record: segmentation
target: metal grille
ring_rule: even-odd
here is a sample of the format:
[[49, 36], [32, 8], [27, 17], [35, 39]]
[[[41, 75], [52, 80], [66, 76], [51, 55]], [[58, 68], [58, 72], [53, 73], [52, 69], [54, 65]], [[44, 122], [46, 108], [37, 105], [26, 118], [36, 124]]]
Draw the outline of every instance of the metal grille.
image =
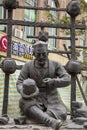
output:
[[[69, 57], [68, 52], [66, 53], [70, 61], [70, 59], [76, 60], [76, 56], [75, 43], [75, 29], [82, 29], [82, 30], [86, 29], [86, 26], [84, 25], [77, 25], [75, 24], [75, 20], [76, 16], [78, 16], [80, 12], [79, 12], [80, 10], [78, 2], [74, 0], [74, 1], [72, 0], [69, 4], [68, 6], [67, 4], [67, 8], [58, 9], [56, 8], [39, 7], [32, 7], [20, 6], [16, 0], [13, 1], [14, 3], [15, 4], [11, 3], [11, 1], [7, 0], [7, 3], [1, 4], [2, 7], [3, 5], [6, 10], [7, 8], [8, 14], [8, 18], [6, 19], [0, 19], [0, 24], [3, 25], [1, 24], [7, 25], [7, 31], [8, 39], [8, 43], [9, 43], [7, 47], [7, 58], [11, 58], [11, 50], [12, 34], [12, 26], [15, 25], [27, 26], [34, 27], [38, 27], [45, 28], [43, 27], [51, 28], [51, 27], [55, 28], [70, 29], [70, 33], [71, 47], [71, 57]], [[42, 10], [47, 10], [51, 11], [49, 10], [60, 11], [66, 11], [70, 16], [70, 24], [60, 24], [56, 23], [55, 25], [55, 23], [39, 22], [35, 22], [14, 20], [12, 18], [14, 8], [15, 10], [16, 8], [21, 9], [19, 8], [23, 9], [27, 8], [25, 9]], [[71, 74], [71, 112], [72, 110], [72, 101], [75, 101], [76, 99], [76, 79], [78, 84], [82, 95], [86, 105], [87, 105], [87, 101], [84, 94], [82, 89], [78, 78], [76, 74]], [[8, 102], [9, 101], [8, 98], [9, 86], [10, 88], [9, 83], [11, 82], [10, 79], [10, 72], [9, 74], [5, 73], [4, 92], [2, 112], [2, 114], [7, 114]], [[76, 10], [73, 11], [73, 6], [72, 6], [73, 4], [77, 7]], [[65, 47], [65, 51], [67, 51], [66, 49]], [[6, 0], [3, 1], [6, 2]], [[58, 52], [53, 52], [56, 53]]]

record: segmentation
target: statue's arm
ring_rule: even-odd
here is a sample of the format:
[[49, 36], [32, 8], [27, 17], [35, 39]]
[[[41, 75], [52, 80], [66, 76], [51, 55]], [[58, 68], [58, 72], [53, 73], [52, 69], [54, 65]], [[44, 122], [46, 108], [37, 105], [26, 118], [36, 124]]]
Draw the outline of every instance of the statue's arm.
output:
[[29, 64], [27, 63], [24, 65], [23, 66], [18, 77], [18, 79], [16, 83], [17, 90], [20, 94], [21, 88], [22, 90], [22, 85], [24, 80], [29, 78]]
[[57, 87], [57, 86], [60, 87], [65, 87], [69, 85], [70, 85], [71, 81], [71, 77], [70, 76], [65, 69], [61, 64], [58, 64], [56, 70], [57, 79], [56, 77], [54, 80], [54, 86]]
[[63, 66], [59, 63], [55, 62], [54, 66], [55, 70], [55, 72], [53, 73], [55, 73], [53, 78], [49, 78], [49, 77], [44, 79], [43, 82], [45, 85], [43, 86], [47, 86], [55, 88], [65, 87], [69, 85], [70, 85], [71, 81], [70, 75], [69, 75]]

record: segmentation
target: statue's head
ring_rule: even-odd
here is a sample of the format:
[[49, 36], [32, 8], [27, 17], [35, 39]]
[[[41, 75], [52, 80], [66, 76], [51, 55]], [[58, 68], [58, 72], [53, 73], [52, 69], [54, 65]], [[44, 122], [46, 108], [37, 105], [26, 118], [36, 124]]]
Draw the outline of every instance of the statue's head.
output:
[[48, 44], [47, 43], [42, 41], [40, 41], [36, 42], [33, 46], [34, 50], [34, 54], [35, 58], [38, 62], [40, 65], [44, 65], [48, 58]]

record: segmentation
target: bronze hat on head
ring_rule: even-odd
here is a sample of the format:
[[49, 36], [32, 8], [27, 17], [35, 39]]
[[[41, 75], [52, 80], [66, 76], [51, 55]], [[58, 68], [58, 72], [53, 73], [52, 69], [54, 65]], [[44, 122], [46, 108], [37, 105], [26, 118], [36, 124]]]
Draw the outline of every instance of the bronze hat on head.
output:
[[37, 41], [32, 47], [34, 48], [34, 52], [36, 50], [40, 50], [44, 48], [48, 49], [48, 44], [46, 42], [42, 41]]
[[34, 96], [38, 95], [39, 91], [38, 87], [36, 85], [35, 81], [32, 79], [28, 79], [30, 78], [26, 79], [23, 81], [23, 89], [21, 91], [21, 95], [22, 97], [27, 99], [29, 98], [36, 97]]

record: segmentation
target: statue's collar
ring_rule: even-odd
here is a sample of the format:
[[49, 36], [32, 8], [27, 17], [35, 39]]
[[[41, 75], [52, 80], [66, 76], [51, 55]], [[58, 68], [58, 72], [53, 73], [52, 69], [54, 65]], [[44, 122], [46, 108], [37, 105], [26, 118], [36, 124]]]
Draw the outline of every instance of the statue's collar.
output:
[[46, 61], [43, 67], [39, 65], [37, 60], [34, 61], [34, 66], [37, 68], [48, 68], [49, 64], [49, 60]]

